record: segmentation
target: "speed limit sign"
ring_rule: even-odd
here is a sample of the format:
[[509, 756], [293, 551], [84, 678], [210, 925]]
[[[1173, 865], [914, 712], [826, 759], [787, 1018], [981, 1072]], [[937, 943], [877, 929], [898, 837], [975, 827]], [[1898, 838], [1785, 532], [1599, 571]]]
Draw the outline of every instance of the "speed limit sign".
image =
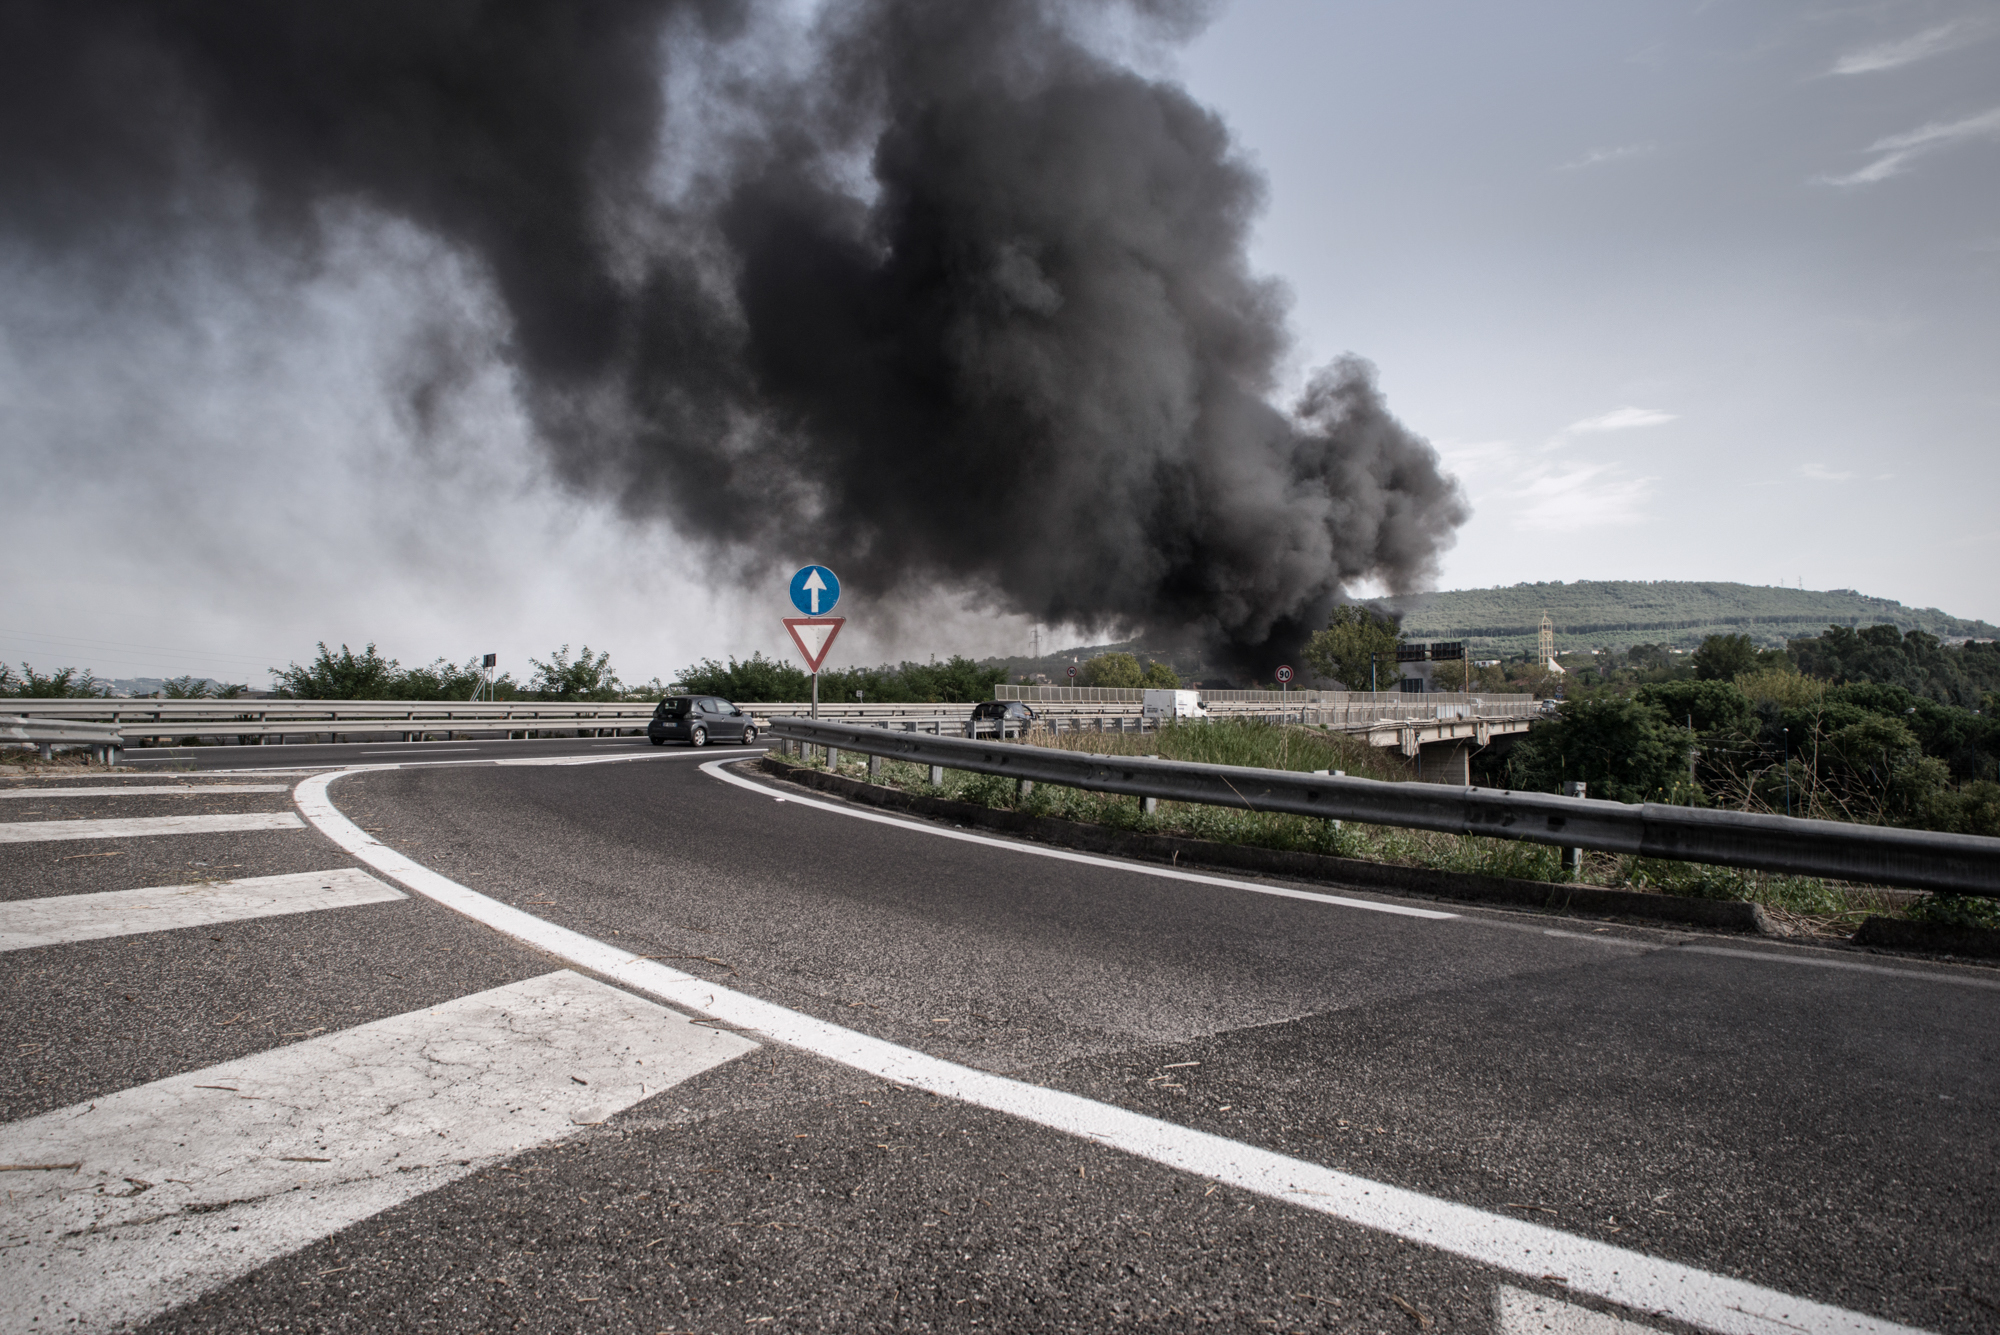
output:
[[1077, 675], [1077, 668], [1075, 665], [1071, 665], [1067, 670], [1069, 678], [1074, 679]]
[[1287, 683], [1293, 679], [1293, 671], [1291, 667], [1287, 665], [1278, 667], [1275, 674], [1276, 680], [1282, 683]]

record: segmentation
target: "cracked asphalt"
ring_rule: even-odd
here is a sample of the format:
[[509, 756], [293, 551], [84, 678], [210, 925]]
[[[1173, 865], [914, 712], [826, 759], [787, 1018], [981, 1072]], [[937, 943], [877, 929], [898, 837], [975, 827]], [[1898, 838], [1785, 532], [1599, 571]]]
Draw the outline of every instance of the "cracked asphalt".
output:
[[[2000, 973], [1883, 959], [1884, 973], [1835, 969], [1814, 949], [1472, 909], [1441, 923], [1235, 891], [956, 841], [814, 809], [781, 784], [746, 793], [671, 751], [634, 764], [411, 767], [339, 778], [332, 801], [389, 846], [492, 898], [735, 989], [905, 1046], [1389, 1183], [1929, 1330], [2000, 1329], [2000, 1184], [1992, 1133], [2000, 1076]], [[1491, 1330], [1501, 1282], [1577, 1302], [1556, 1280], [1502, 1273], [768, 1044], [606, 1119], [342, 1229], [152, 1321], [147, 1329], [734, 1330], [970, 1329]], [[141, 1082], [551, 972], [560, 962], [414, 896], [392, 903], [17, 952], [0, 973], [8, 1121]], [[170, 883], [222, 864], [239, 876], [354, 864], [315, 830], [0, 847], [0, 899]], [[278, 808], [279, 798], [122, 799], [115, 814]], [[74, 798], [62, 816], [114, 814]], [[122, 852], [77, 870], [74, 852]]]

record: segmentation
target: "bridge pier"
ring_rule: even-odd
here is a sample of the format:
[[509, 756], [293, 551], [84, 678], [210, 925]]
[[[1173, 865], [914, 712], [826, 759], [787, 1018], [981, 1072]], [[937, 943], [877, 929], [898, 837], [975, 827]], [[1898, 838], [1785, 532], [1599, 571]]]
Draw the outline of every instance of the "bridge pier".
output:
[[1470, 786], [1470, 757], [1477, 745], [1472, 739], [1454, 739], [1422, 745], [1417, 750], [1418, 781], [1456, 786]]

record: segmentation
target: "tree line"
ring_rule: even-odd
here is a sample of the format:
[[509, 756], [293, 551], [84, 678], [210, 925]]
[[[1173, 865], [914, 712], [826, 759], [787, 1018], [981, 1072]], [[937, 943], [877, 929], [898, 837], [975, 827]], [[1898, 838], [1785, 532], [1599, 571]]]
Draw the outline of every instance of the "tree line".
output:
[[[382, 657], [372, 641], [357, 655], [344, 643], [336, 654], [322, 641], [312, 662], [271, 669], [278, 698], [310, 700], [385, 700], [440, 701], [469, 699], [486, 680], [478, 656], [458, 666], [441, 657], [426, 666], [403, 668], [396, 659]], [[525, 682], [518, 682], [511, 673], [500, 674], [490, 683], [494, 700], [613, 701], [649, 694], [658, 682], [628, 691], [611, 665], [609, 650], [593, 654], [586, 644], [574, 658], [565, 643], [545, 660], [529, 658], [535, 673]]]
[[1882, 625], [1859, 630], [1840, 626], [1790, 642], [1785, 650], [1759, 650], [1747, 635], [1712, 635], [1682, 664], [1640, 660], [1580, 676], [1555, 715], [1484, 770], [1489, 781], [1532, 790], [1557, 791], [1565, 780], [1583, 780], [1591, 796], [1629, 802], [1669, 802], [2000, 836], [2000, 644], [1945, 646], [1925, 632]]
[[[941, 663], [903, 662], [899, 664], [823, 671], [820, 675], [820, 698], [824, 701], [849, 701], [891, 703], [972, 703], [993, 698], [993, 689], [1010, 675], [1004, 667], [982, 665], [965, 656], [954, 656]], [[809, 673], [781, 659], [766, 658], [759, 652], [742, 661], [732, 657], [725, 663], [707, 658], [680, 670], [674, 677], [671, 690], [693, 694], [712, 694], [738, 701], [797, 703], [810, 700], [812, 683]]]
[[[405, 668], [395, 659], [382, 656], [372, 641], [358, 654], [344, 643], [336, 653], [321, 641], [311, 662], [270, 669], [276, 698], [310, 700], [375, 700], [430, 701], [467, 700], [485, 680], [479, 657], [457, 666], [442, 657], [425, 666]], [[573, 658], [566, 643], [544, 660], [529, 659], [536, 672], [525, 682], [518, 682], [508, 673], [491, 682], [495, 699], [607, 701], [656, 695], [664, 690], [656, 680], [628, 691], [611, 667], [608, 650], [593, 655], [587, 645]], [[25, 662], [18, 673], [0, 664], [0, 698], [101, 698], [110, 696], [113, 683], [71, 666], [43, 674]], [[221, 683], [205, 678], [186, 676], [164, 681], [158, 696], [169, 699], [237, 699], [249, 689], [246, 683]]]

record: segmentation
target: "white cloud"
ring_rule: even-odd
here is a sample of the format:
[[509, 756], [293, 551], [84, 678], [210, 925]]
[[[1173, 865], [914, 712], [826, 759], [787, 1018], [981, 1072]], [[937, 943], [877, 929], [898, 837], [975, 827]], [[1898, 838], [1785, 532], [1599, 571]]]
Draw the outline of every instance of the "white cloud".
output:
[[1589, 150], [1578, 158], [1560, 165], [1558, 170], [1582, 170], [1615, 162], [1648, 155], [1655, 151], [1655, 146], [1649, 142]]
[[1496, 469], [1512, 468], [1518, 457], [1518, 450], [1508, 441], [1460, 442], [1441, 442], [1437, 443], [1441, 458], [1447, 469], [1455, 474], [1476, 475]]
[[1561, 534], [1584, 529], [1633, 524], [1645, 521], [1644, 502], [1654, 477], [1632, 477], [1615, 461], [1577, 462], [1531, 458], [1509, 441], [1489, 441], [1441, 446], [1442, 459], [1466, 487], [1479, 513], [1505, 517], [1516, 530]]
[[1628, 406], [1572, 423], [1563, 429], [1565, 434], [1623, 430], [1659, 425], [1676, 420], [1676, 415], [1659, 410]]
[[1836, 61], [1829, 73], [1835, 75], [1851, 75], [1891, 70], [1980, 40], [1990, 29], [1990, 25], [1961, 19], [1939, 25], [1905, 38], [1883, 43], [1848, 54]]
[[1832, 471], [1817, 463], [1801, 465], [1799, 472], [1809, 479], [1820, 481], [1841, 482], [1852, 480], [1858, 475], [1851, 471]]
[[1586, 528], [1629, 525], [1644, 521], [1643, 501], [1654, 477], [1629, 477], [1616, 463], [1543, 464], [1529, 469], [1514, 488], [1496, 500], [1511, 514], [1515, 528], [1560, 533]]
[[1855, 172], [1845, 176], [1821, 177], [1826, 183], [1843, 186], [1871, 184], [1900, 173], [1908, 162], [1920, 156], [1961, 143], [1982, 139], [2000, 139], [2000, 106], [1989, 111], [1953, 122], [1932, 122], [1912, 131], [1886, 137], [1875, 142], [1866, 151], [1883, 155]]

